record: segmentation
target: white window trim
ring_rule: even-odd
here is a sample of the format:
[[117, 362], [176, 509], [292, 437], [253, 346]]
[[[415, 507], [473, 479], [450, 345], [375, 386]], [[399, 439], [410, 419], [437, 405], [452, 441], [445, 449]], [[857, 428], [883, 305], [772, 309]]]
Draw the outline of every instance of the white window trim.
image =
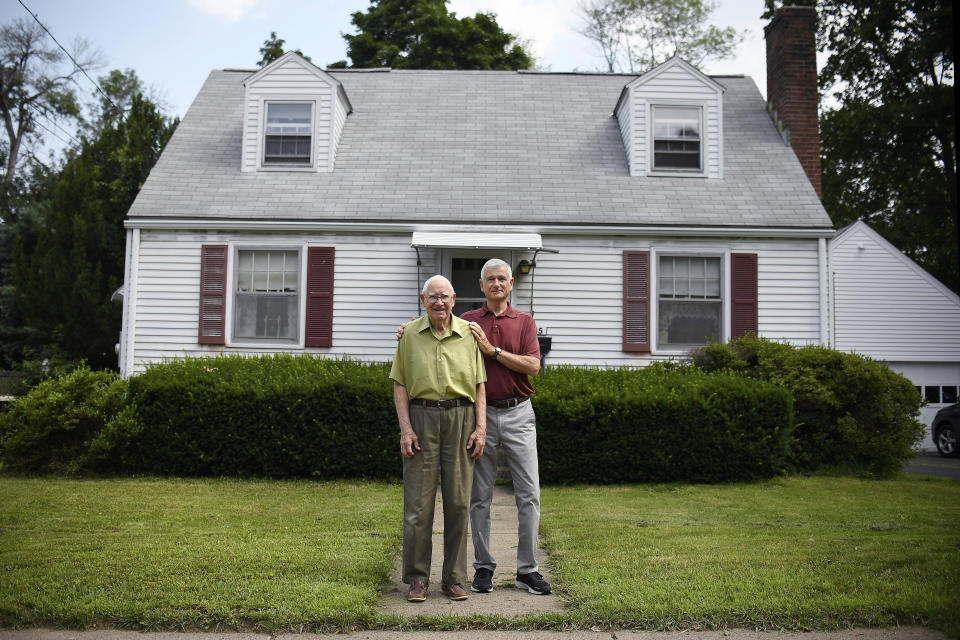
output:
[[[646, 176], [669, 177], [706, 178], [709, 174], [707, 166], [707, 148], [708, 138], [705, 115], [709, 104], [702, 100], [665, 100], [663, 101], [648, 101], [645, 105], [645, 112], [647, 124], [646, 139], [647, 144], [646, 171]], [[700, 171], [660, 170], [654, 168], [654, 152], [655, 128], [654, 111], [657, 107], [664, 108], [676, 107], [681, 108], [695, 108], [699, 109], [700, 131]]]
[[[318, 163], [318, 139], [317, 132], [318, 100], [314, 98], [308, 98], [286, 95], [288, 96], [272, 96], [268, 98], [264, 97], [259, 99], [259, 114], [257, 136], [257, 171], [272, 172], [316, 172]], [[278, 164], [268, 165], [264, 163], [267, 110], [267, 103], [298, 103], [311, 105], [311, 161], [309, 165], [297, 164]]]
[[[225, 316], [225, 346], [240, 349], [276, 349], [280, 350], [303, 349], [305, 344], [306, 297], [307, 259], [307, 243], [276, 243], [228, 242], [227, 290]], [[286, 251], [295, 250], [299, 251], [298, 312], [298, 336], [296, 342], [261, 341], [247, 338], [236, 340], [233, 335], [234, 327], [233, 322], [237, 276], [238, 254], [239, 250], [265, 250]]]
[[718, 248], [707, 247], [687, 248], [659, 247], [650, 249], [650, 327], [651, 355], [672, 356], [686, 356], [689, 350], [661, 349], [659, 345], [659, 260], [660, 256], [705, 257], [720, 258], [721, 298], [721, 321], [720, 334], [722, 343], [730, 342], [731, 312], [731, 291], [730, 275], [732, 250], [728, 247]]

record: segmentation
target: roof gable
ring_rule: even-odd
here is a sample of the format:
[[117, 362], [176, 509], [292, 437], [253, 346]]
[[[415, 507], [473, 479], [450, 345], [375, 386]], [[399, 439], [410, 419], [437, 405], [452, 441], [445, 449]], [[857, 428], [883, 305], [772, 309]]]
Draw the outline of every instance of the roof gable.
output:
[[838, 231], [837, 235], [829, 241], [831, 252], [839, 250], [845, 245], [856, 241], [864, 235], [875, 245], [882, 249], [904, 267], [922, 279], [936, 289], [955, 305], [960, 306], [960, 297], [908, 256], [900, 250], [862, 220], [858, 220]]

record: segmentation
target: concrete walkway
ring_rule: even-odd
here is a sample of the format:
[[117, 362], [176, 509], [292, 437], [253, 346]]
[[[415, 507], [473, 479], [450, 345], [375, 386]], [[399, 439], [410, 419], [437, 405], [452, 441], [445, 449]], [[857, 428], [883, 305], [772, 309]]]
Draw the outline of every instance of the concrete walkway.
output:
[[[402, 583], [399, 557], [389, 581], [383, 585], [380, 606], [381, 612], [405, 616], [427, 615], [432, 616], [439, 615], [446, 616], [497, 615], [514, 618], [530, 614], [562, 612], [565, 607], [556, 593], [548, 595], [536, 595], [518, 589], [514, 586], [517, 563], [517, 510], [511, 485], [499, 485], [495, 487], [491, 515], [491, 548], [498, 565], [493, 578], [494, 591], [484, 594], [469, 591], [469, 584], [464, 585], [469, 595], [468, 600], [456, 602], [450, 600], [440, 592], [442, 558], [443, 532], [442, 507], [438, 497], [433, 528], [433, 550], [429, 593], [427, 601], [422, 603], [408, 603], [406, 598], [408, 586]], [[538, 552], [540, 572], [548, 582], [552, 582], [546, 556], [541, 548]], [[472, 580], [474, 552], [471, 539], [468, 545], [469, 574]]]

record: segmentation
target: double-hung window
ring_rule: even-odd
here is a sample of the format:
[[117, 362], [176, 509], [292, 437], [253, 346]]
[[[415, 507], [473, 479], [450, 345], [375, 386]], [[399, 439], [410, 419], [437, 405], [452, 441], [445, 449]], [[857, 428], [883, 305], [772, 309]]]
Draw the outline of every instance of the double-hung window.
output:
[[298, 250], [242, 250], [237, 250], [237, 273], [234, 300], [234, 339], [240, 341], [265, 340], [296, 343], [299, 339], [299, 325], [300, 259]]
[[[736, 338], [752, 333], [757, 334], [759, 328], [758, 255], [754, 253], [729, 253], [729, 274], [725, 255], [680, 255], [642, 250], [628, 250], [623, 252], [623, 350], [629, 352], [679, 352], [714, 341], [721, 342], [727, 337]], [[729, 327], [725, 330], [725, 316], [729, 311]]]
[[658, 335], [658, 346], [663, 349], [684, 349], [694, 346], [718, 341], [722, 333], [723, 311], [721, 293], [721, 266], [719, 257], [683, 256], [661, 255], [659, 259], [658, 272], [658, 306], [657, 313]]
[[658, 171], [702, 172], [703, 168], [701, 136], [701, 111], [700, 107], [652, 106], [653, 130], [653, 148], [652, 169]]
[[312, 152], [313, 110], [313, 102], [267, 102], [263, 164], [268, 165], [295, 165], [312, 166], [313, 162]]
[[[238, 248], [234, 250], [227, 245], [202, 245], [200, 258], [199, 325], [198, 343], [211, 345], [247, 344], [292, 345], [310, 347], [331, 347], [333, 343], [333, 295], [335, 247], [311, 246], [305, 249], [275, 248]], [[228, 316], [232, 318], [228, 332]], [[304, 279], [302, 265], [306, 267]]]

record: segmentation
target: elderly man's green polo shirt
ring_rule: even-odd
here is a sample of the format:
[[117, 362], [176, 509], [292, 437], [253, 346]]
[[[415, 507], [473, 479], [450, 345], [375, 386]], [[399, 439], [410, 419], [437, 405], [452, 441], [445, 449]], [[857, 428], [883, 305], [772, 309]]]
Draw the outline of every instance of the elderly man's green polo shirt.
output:
[[441, 340], [432, 328], [426, 315], [408, 324], [397, 347], [389, 377], [406, 388], [408, 397], [432, 400], [443, 400], [465, 397], [475, 402], [476, 385], [487, 380], [481, 351], [469, 328], [469, 323], [455, 316], [451, 318], [451, 327]]

